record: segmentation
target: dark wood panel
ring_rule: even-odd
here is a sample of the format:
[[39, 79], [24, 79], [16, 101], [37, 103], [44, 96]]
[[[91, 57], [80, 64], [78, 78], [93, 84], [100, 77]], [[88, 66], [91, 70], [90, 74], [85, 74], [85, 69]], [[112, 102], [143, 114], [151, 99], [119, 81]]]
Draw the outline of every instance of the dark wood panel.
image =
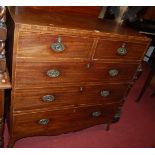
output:
[[[73, 63], [67, 62], [60, 62], [62, 63], [56, 62], [53, 62], [49, 63], [18, 63], [17, 65], [16, 72], [16, 76], [15, 87], [18, 88], [23, 89], [35, 87], [47, 87], [57, 85], [61, 85], [65, 83], [69, 83], [90, 82], [102, 82], [106, 81], [111, 82], [127, 82], [132, 80], [134, 74], [135, 74], [137, 67], [138, 64], [115, 63], [90, 63], [90, 64], [86, 62], [85, 63], [81, 63], [71, 62]], [[54, 78], [47, 75], [48, 70], [54, 70], [52, 69], [59, 71], [59, 76]], [[117, 69], [118, 71], [118, 75], [114, 77], [109, 76], [109, 70], [111, 70], [112, 69]]]
[[[101, 104], [105, 105], [114, 102], [118, 101], [123, 100], [123, 97], [127, 89], [127, 84], [104, 84], [100, 85], [91, 85], [81, 86], [61, 87], [56, 87], [40, 89], [18, 90], [16, 90], [14, 97], [14, 110], [17, 111], [37, 109], [46, 109], [44, 108], [51, 109], [62, 109], [65, 107], [72, 107], [80, 105], [97, 105]], [[42, 97], [47, 95], [51, 95], [55, 97], [53, 98], [52, 98], [50, 102], [44, 101]], [[103, 91], [108, 91], [110, 95], [104, 96], [102, 95]]]
[[[143, 56], [146, 51], [147, 44], [135, 43], [128, 42], [124, 41], [119, 41], [103, 40], [99, 40], [98, 44], [97, 45], [95, 54], [93, 58], [94, 59], [112, 59], [127, 60], [140, 60], [142, 56]], [[121, 49], [124, 44], [124, 49], [126, 50], [125, 55], [122, 55], [118, 54], [118, 50], [120, 47]]]
[[[78, 130], [95, 125], [103, 123], [109, 123], [112, 117], [116, 111], [118, 104], [111, 106], [100, 106], [86, 107], [82, 107], [79, 109], [66, 109], [53, 111], [49, 111], [34, 113], [29, 113], [14, 115], [13, 118], [13, 125], [14, 123], [12, 135], [15, 139], [19, 137], [19, 138], [28, 136], [45, 135], [55, 135], [69, 132]], [[46, 125], [42, 125], [38, 124], [39, 120], [41, 120], [42, 119], [46, 119], [50, 122]], [[93, 112], [99, 112], [102, 113], [98, 116], [93, 116]]]
[[[53, 35], [54, 32], [51, 32], [51, 34], [44, 34], [29, 32], [22, 32], [21, 34], [20, 32], [17, 53], [17, 57], [28, 58], [34, 58], [38, 60], [43, 60], [41, 59], [48, 60], [70, 58], [79, 58], [77, 59], [84, 58], [89, 58], [91, 53], [93, 42], [93, 38], [84, 37], [72, 36], [66, 36], [61, 34], [57, 35]], [[64, 50], [61, 52], [55, 52], [51, 47], [52, 44], [58, 42], [58, 37], [61, 37], [61, 44], [65, 45], [64, 46]]]
[[27, 7], [24, 6], [20, 7], [16, 7], [16, 12], [21, 13], [21, 14], [24, 13], [35, 12], [33, 13], [45, 12], [50, 13], [55, 12], [59, 12], [67, 14], [73, 14], [71, 15], [78, 14], [82, 16], [95, 16], [97, 18], [101, 9], [101, 7], [99, 6], [25, 6]]
[[149, 6], [142, 17], [144, 19], [148, 20], [155, 21], [155, 12], [154, 14], [155, 10], [155, 6]]

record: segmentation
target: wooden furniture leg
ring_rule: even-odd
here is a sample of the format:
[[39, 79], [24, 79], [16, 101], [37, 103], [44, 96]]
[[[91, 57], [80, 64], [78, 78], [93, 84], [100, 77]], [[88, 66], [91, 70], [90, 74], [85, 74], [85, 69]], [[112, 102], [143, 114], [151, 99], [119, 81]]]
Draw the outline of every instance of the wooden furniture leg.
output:
[[8, 148], [13, 148], [14, 145], [16, 141], [12, 139], [9, 139], [9, 141], [7, 147]]
[[4, 139], [3, 135], [4, 127], [3, 120], [0, 119], [0, 147], [1, 149], [4, 145]]
[[136, 102], [139, 102], [145, 91], [148, 87], [152, 78], [154, 74], [155, 73], [151, 70], [148, 76], [146, 81], [145, 82], [143, 87], [137, 99], [136, 98]]
[[0, 90], [0, 147], [3, 147], [4, 143], [3, 130], [4, 132], [4, 90]]
[[[1, 81], [0, 86], [0, 147], [3, 147], [4, 145], [4, 121], [5, 123], [4, 119], [5, 121], [4, 107], [5, 107], [4, 102], [4, 95], [5, 89], [9, 89], [11, 88], [10, 81], [8, 74], [8, 72], [5, 72], [4, 75], [3, 79], [0, 79], [0, 83]], [[2, 81], [4, 82], [1, 82]]]
[[106, 124], [106, 131], [109, 131], [110, 129], [110, 122]]
[[155, 89], [151, 95], [151, 97], [154, 97], [155, 95]]

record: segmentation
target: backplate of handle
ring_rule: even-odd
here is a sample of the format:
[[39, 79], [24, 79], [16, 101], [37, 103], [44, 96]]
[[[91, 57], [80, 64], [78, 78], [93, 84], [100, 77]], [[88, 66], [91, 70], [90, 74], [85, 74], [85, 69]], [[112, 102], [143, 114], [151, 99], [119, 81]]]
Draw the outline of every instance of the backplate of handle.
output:
[[117, 49], [117, 54], [121, 56], [123, 56], [127, 54], [127, 44], [125, 43], [123, 43], [122, 46]]
[[104, 97], [106, 97], [110, 95], [110, 92], [107, 90], [102, 90], [101, 92], [101, 96]]
[[118, 75], [119, 73], [120, 72], [116, 69], [110, 69], [108, 72], [111, 77], [114, 77]]
[[96, 112], [92, 112], [92, 116], [94, 117], [98, 117], [102, 115], [102, 112], [100, 111], [94, 111]]
[[40, 119], [38, 122], [39, 125], [47, 125], [49, 123], [49, 119]]
[[42, 98], [43, 102], [48, 102], [46, 103], [53, 102], [55, 100], [55, 96], [53, 95], [44, 95]]
[[55, 52], [57, 53], [62, 52], [66, 49], [65, 48], [62, 42], [62, 38], [59, 36], [58, 35], [57, 42], [51, 44], [51, 49]]
[[47, 76], [51, 78], [55, 78], [59, 76], [60, 76], [60, 71], [56, 69], [52, 69], [47, 71]]

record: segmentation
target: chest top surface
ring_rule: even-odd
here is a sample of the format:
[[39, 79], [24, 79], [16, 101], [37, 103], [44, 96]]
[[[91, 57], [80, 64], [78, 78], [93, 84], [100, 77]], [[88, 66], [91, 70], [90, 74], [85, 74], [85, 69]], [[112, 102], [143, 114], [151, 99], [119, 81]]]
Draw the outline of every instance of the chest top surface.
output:
[[[13, 7], [9, 8], [8, 8], [12, 18], [16, 26], [20, 24], [20, 29], [27, 30], [33, 29], [42, 30], [47, 30], [59, 29], [65, 31], [65, 29], [68, 33], [75, 31], [73, 32], [81, 33], [89, 35], [104, 36], [104, 37], [108, 36], [117, 37], [122, 37], [126, 38], [127, 37], [136, 40], [149, 41], [150, 39], [134, 30], [128, 26], [126, 25], [120, 25], [113, 21], [97, 19], [99, 18], [92, 16], [82, 16], [79, 14], [75, 14], [59, 12], [49, 12], [41, 11], [43, 12], [33, 9], [29, 10], [22, 7], [18, 7], [18, 9]], [[70, 28], [70, 32], [67, 31]]]

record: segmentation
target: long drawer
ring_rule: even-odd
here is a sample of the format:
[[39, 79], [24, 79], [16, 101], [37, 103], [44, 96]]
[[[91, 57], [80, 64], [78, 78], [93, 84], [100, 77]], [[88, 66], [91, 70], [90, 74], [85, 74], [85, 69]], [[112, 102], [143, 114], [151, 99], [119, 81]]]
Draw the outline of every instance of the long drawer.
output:
[[72, 132], [78, 130], [95, 125], [103, 123], [108, 123], [114, 115], [117, 109], [118, 105], [118, 103], [116, 104], [111, 105], [103, 106], [81, 107], [77, 109], [67, 109], [51, 111], [46, 111], [42, 112], [40, 111], [36, 113], [32, 113], [14, 114], [13, 117], [13, 125], [14, 123], [13, 130], [13, 135], [16, 135], [16, 139], [18, 137], [22, 137], [40, 135], [55, 135], [72, 131]]
[[90, 62], [92, 63], [84, 62], [80, 63], [72, 62], [51, 62], [49, 63], [17, 63], [15, 76], [16, 78], [15, 84], [15, 88], [25, 89], [34, 87], [38, 88], [56, 86], [61, 85], [65, 83], [71, 83], [90, 82], [127, 82], [131, 81], [136, 71], [138, 64], [116, 63], [98, 63]]
[[85, 37], [71, 36], [59, 35], [45, 34], [29, 32], [21, 32], [19, 36], [19, 40], [17, 53], [17, 57], [27, 58], [42, 59], [47, 60], [71, 58], [85, 59], [90, 57], [91, 52], [93, 44], [94, 39], [93, 38]]
[[14, 99], [14, 110], [17, 111], [27, 110], [38, 109], [62, 109], [66, 107], [71, 107], [85, 105], [104, 105], [115, 102], [118, 102], [123, 99], [124, 93], [126, 92], [127, 88], [127, 84], [104, 84], [100, 85], [89, 85], [81, 86], [61, 87], [56, 87], [41, 89], [20, 90], [16, 90], [15, 92]]

